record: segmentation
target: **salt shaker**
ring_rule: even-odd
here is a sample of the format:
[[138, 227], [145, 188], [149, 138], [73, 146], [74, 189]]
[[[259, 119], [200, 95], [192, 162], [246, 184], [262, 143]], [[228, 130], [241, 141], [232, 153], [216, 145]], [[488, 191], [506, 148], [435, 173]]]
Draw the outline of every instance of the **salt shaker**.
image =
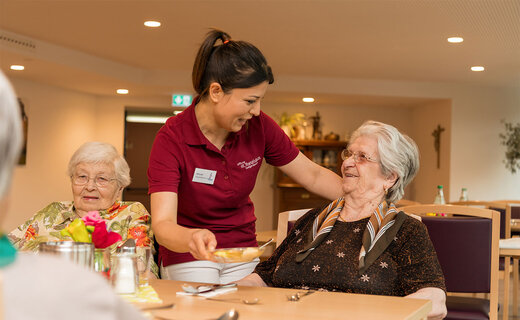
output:
[[136, 294], [138, 287], [138, 278], [137, 259], [137, 255], [132, 253], [121, 253], [113, 255], [113, 266], [111, 270], [111, 282], [115, 292], [118, 294]]

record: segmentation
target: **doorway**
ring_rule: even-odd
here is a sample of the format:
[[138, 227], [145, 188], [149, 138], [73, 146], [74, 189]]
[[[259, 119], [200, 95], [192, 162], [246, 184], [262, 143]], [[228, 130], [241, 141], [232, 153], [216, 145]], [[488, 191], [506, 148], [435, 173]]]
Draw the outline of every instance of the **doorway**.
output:
[[130, 170], [132, 180], [130, 185], [123, 191], [123, 199], [126, 201], [137, 201], [143, 204], [148, 211], [151, 212], [150, 203], [150, 198], [148, 194], [147, 171], [150, 152], [157, 132], [163, 125], [168, 117], [174, 116], [171, 110], [169, 112], [161, 111], [136, 111], [132, 109], [126, 109], [125, 115], [124, 156], [128, 163]]

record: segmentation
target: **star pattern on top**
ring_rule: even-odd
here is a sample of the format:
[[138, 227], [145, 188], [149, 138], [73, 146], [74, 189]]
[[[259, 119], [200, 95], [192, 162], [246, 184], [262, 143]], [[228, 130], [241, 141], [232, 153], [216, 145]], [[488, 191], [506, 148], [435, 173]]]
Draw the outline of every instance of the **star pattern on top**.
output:
[[299, 235], [301, 232], [299, 229], [295, 229], [295, 235]]
[[326, 244], [330, 244], [333, 243], [333, 240], [328, 240], [327, 239]]
[[314, 272], [318, 272], [320, 270], [320, 266], [318, 265], [314, 265], [312, 269]]
[[369, 282], [370, 278], [367, 274], [364, 274], [360, 279], [364, 282]]
[[380, 267], [383, 268], [388, 268], [388, 264], [386, 262], [382, 261], [381, 260]]
[[299, 238], [297, 241], [297, 243], [300, 243], [302, 240], [302, 238]]
[[361, 231], [362, 230], [358, 227], [354, 229], [353, 232], [357, 233]]
[[340, 253], [337, 253], [337, 257], [342, 258], [346, 255], [342, 252], [338, 252]]

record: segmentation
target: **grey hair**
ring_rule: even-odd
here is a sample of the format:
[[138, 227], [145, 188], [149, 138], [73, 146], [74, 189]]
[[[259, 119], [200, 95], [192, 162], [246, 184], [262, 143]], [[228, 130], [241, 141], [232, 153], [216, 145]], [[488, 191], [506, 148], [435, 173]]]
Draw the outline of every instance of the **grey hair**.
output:
[[413, 179], [416, 175], [419, 169], [419, 152], [416, 143], [408, 136], [399, 132], [395, 127], [387, 124], [370, 120], [362, 124], [351, 136], [351, 142], [361, 136], [368, 136], [375, 137], [378, 144], [379, 162], [383, 175], [387, 177], [395, 172], [397, 179], [394, 185], [388, 189], [385, 198], [388, 202], [396, 202], [402, 198], [404, 194], [404, 189]]
[[81, 163], [102, 163], [112, 165], [114, 166], [116, 177], [119, 186], [125, 188], [131, 183], [130, 173], [130, 169], [126, 160], [117, 151], [115, 147], [110, 144], [101, 142], [88, 142], [85, 143], [77, 149], [71, 158], [68, 165], [68, 175], [72, 177], [75, 172], [77, 165]]
[[21, 113], [15, 93], [11, 85], [3, 73], [0, 70], [0, 199], [5, 197], [9, 189], [11, 183], [13, 171], [19, 157], [22, 144], [22, 138]]

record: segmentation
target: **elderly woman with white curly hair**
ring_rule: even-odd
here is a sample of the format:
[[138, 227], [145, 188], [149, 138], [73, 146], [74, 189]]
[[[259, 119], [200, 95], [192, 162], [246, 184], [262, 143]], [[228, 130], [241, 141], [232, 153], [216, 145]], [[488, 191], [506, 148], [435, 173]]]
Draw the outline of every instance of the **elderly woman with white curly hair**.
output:
[[[2, 305], [0, 309], [0, 318], [14, 320], [30, 319], [55, 320], [64, 320], [73, 318], [77, 320], [100, 319], [111, 319], [142, 320], [146, 319], [139, 311], [118, 297], [104, 279], [76, 264], [56, 257], [17, 252], [6, 236], [0, 230], [0, 301]], [[13, 171], [19, 156], [22, 138], [20, 111], [13, 90], [2, 72], [0, 72], [0, 222], [3, 217], [8, 203], [8, 193]]]
[[299, 219], [286, 238], [269, 259], [257, 265], [255, 272], [239, 281], [239, 285], [268, 286], [335, 291], [354, 293], [401, 296], [430, 299], [433, 307], [428, 319], [442, 319], [446, 314], [444, 277], [426, 228], [420, 221], [397, 210], [394, 204], [403, 197], [405, 188], [415, 176], [419, 168], [419, 156], [417, 147], [411, 138], [400, 133], [395, 127], [379, 122], [367, 121], [352, 134], [351, 142], [342, 155], [343, 196], [324, 207], [312, 209]]
[[[68, 165], [68, 173], [70, 177], [73, 197], [73, 201], [53, 202], [38, 212], [30, 219], [11, 232], [8, 237], [19, 250], [36, 250], [41, 242], [61, 240], [71, 240], [68, 236], [61, 234], [60, 230], [64, 229], [77, 218], [83, 218], [89, 211], [99, 211], [100, 218], [105, 220], [108, 230], [119, 233], [124, 241], [129, 238], [134, 238], [137, 247], [153, 247], [153, 235], [150, 226], [151, 216], [140, 202], [124, 202], [119, 200], [124, 188], [130, 184], [130, 170], [126, 161], [111, 144], [99, 142], [86, 142], [72, 156]], [[156, 264], [152, 262], [152, 271], [157, 277], [158, 269]]]

